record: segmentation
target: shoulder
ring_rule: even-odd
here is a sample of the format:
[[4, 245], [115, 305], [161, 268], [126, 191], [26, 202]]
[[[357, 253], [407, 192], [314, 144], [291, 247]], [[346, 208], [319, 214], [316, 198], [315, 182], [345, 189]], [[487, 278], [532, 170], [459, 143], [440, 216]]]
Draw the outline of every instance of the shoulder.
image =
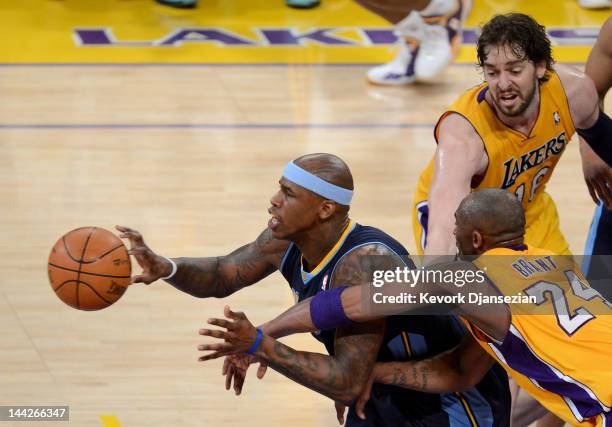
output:
[[596, 118], [598, 107], [598, 95], [593, 81], [584, 73], [572, 67], [565, 65], [557, 64], [554, 69], [560, 80], [569, 104], [572, 119], [576, 128], [589, 128], [593, 123], [593, 118]]
[[477, 147], [482, 147], [482, 139], [471, 122], [463, 115], [457, 112], [449, 111], [442, 116], [438, 122], [437, 131], [438, 146], [454, 145], [458, 144], [463, 145], [469, 145]]
[[278, 268], [283, 257], [290, 246], [291, 242], [287, 240], [280, 240], [275, 238], [267, 227], [257, 238], [254, 243], [255, 249], [260, 255]]
[[456, 112], [447, 112], [439, 121], [437, 132], [437, 138], [438, 144], [436, 148], [435, 159], [436, 167], [439, 169], [442, 163], [449, 165], [455, 165], [458, 167], [451, 169], [470, 176], [482, 173], [487, 167], [488, 163], [488, 159], [485, 147], [485, 142], [472, 124], [466, 117]]
[[370, 284], [373, 279], [374, 271], [392, 270], [398, 267], [404, 268], [406, 265], [401, 256], [384, 244], [380, 243], [368, 243], [355, 248], [345, 254], [337, 263], [334, 270], [331, 283], [332, 287], [342, 286], [363, 285]]
[[356, 226], [347, 239], [347, 249], [345, 253], [351, 252], [361, 247], [376, 244], [380, 244], [389, 248], [400, 255], [408, 255], [407, 249], [398, 241], [393, 237], [382, 230], [378, 228], [366, 225], [356, 224]]

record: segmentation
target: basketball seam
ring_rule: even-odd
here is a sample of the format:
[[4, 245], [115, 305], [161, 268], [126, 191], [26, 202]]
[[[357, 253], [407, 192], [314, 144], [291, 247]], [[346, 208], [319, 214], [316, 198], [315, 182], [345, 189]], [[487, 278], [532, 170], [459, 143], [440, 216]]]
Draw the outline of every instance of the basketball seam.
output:
[[83, 264], [90, 264], [94, 263], [98, 261], [104, 257], [108, 255], [117, 249], [118, 249], [124, 246], [121, 242], [118, 246], [114, 247], [105, 253], [90, 261], [85, 261], [83, 258], [80, 262]]
[[[82, 263], [83, 262], [79, 262], [79, 268], [77, 273], [76, 296], [76, 303], [77, 309], [80, 309], [79, 292], [79, 284], [81, 283], [80, 278]], [[97, 228], [93, 227], [90, 232], [87, 238], [83, 247], [83, 250], [80, 258], [83, 259], [85, 253], [91, 237]], [[104, 300], [105, 299], [101, 297], [101, 299], [103, 299]]]
[[79, 280], [80, 284], [84, 285], [89, 288], [101, 299], [109, 305], [113, 304], [113, 302], [106, 300], [93, 286], [86, 282], [80, 281]]
[[[92, 273], [84, 271], [81, 271], [81, 274], [95, 276], [113, 278], [128, 278], [132, 277], [128, 275], [127, 276], [113, 275], [108, 275], [96, 273]], [[52, 263], [48, 263], [48, 265], [53, 267], [67, 271], [74, 272], [78, 273], [80, 271], [60, 266]]]
[[63, 244], [67, 254], [72, 260], [78, 263], [82, 262], [78, 259], [77, 259], [71, 254], [65, 239], [66, 237], [67, 236], [63, 236], [62, 239]]
[[78, 283], [78, 280], [72, 279], [62, 282], [58, 287], [54, 288], [55, 293], [56, 292], [62, 288], [62, 287], [68, 283], [73, 282]]
[[63, 286], [69, 283], [73, 282], [77, 284], [81, 284], [88, 287], [89, 288], [101, 299], [109, 305], [113, 304], [113, 302], [109, 301], [103, 297], [100, 293], [98, 293], [94, 287], [88, 283], [83, 281], [71, 279], [66, 281], [62, 283], [56, 288], [53, 290], [56, 292], [60, 290]]

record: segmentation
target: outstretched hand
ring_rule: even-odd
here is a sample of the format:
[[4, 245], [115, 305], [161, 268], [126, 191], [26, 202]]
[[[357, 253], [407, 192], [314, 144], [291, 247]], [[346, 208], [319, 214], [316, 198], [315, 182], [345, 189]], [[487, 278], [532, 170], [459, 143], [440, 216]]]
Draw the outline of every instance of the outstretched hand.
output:
[[165, 258], [154, 253], [145, 243], [141, 234], [137, 231], [127, 227], [118, 225], [115, 227], [120, 233], [119, 238], [128, 239], [130, 243], [130, 247], [128, 254], [133, 255], [142, 269], [142, 273], [131, 278], [130, 284], [137, 283], [142, 283], [149, 284], [161, 278], [169, 275], [172, 269], [171, 265]]
[[580, 147], [584, 179], [593, 202], [597, 204], [601, 201], [608, 210], [612, 209], [612, 168], [596, 154], [588, 144], [581, 140]]
[[370, 398], [373, 384], [374, 383], [376, 374], [375, 373], [376, 366], [375, 366], [366, 385], [360, 394], [360, 395], [355, 404], [355, 409], [356, 413], [360, 419], [365, 420], [366, 418], [365, 411], [365, 407]]
[[336, 416], [340, 426], [344, 425], [345, 420], [345, 416], [344, 416], [346, 409], [346, 405], [340, 402], [336, 401], [335, 400], [335, 404]]
[[246, 373], [250, 365], [259, 361], [260, 365], [257, 371], [257, 378], [262, 379], [266, 373], [267, 367], [267, 362], [260, 360], [255, 356], [243, 354], [226, 356], [223, 366], [222, 373], [226, 377], [225, 386], [226, 390], [230, 390], [232, 387], [232, 379], [233, 381], [233, 389], [236, 395], [240, 395], [243, 387], [246, 376]]
[[199, 361], [205, 361], [215, 359], [224, 356], [238, 354], [247, 352], [257, 338], [257, 329], [253, 326], [244, 313], [231, 311], [230, 307], [225, 305], [224, 312], [225, 317], [231, 320], [213, 318], [208, 320], [209, 324], [225, 328], [225, 330], [200, 329], [198, 334], [223, 340], [223, 343], [218, 343], [203, 344], [198, 346], [198, 351], [210, 351], [212, 352], [198, 358]]

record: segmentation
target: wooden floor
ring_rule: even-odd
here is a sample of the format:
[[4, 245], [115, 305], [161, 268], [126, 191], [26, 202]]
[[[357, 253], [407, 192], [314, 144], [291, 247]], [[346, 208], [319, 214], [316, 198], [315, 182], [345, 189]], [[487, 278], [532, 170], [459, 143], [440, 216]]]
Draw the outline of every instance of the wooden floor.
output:
[[[166, 256], [223, 254], [255, 237], [266, 225], [268, 203], [285, 162], [304, 153], [325, 151], [340, 155], [351, 167], [357, 187], [351, 216], [360, 223], [378, 226], [414, 249], [410, 225], [410, 203], [417, 176], [433, 151], [432, 125], [445, 107], [462, 91], [480, 78], [472, 66], [452, 66], [436, 84], [397, 89], [372, 88], [363, 82], [364, 66], [222, 66], [212, 67], [126, 66], [0, 67], [0, 200], [0, 268], [4, 273], [0, 282], [0, 404], [70, 404], [72, 425], [101, 426], [100, 415], [111, 414], [124, 426], [232, 426], [236, 425], [293, 426], [336, 425], [333, 402], [270, 371], [262, 382], [250, 376], [240, 397], [224, 391], [220, 362], [197, 363], [198, 329], [209, 316], [221, 315], [224, 303], [245, 311], [254, 322], [263, 322], [292, 304], [291, 292], [279, 273], [225, 301], [193, 299], [162, 283], [133, 286], [115, 306], [100, 312], [79, 312], [60, 303], [48, 285], [45, 265], [49, 250], [60, 234], [79, 226], [93, 225], [110, 228], [119, 223], [139, 229], [153, 248]], [[562, 227], [575, 253], [582, 250], [593, 207], [582, 178], [576, 143], [570, 144], [548, 188], [559, 206]], [[313, 339], [306, 335], [286, 340], [299, 348], [323, 350]]]

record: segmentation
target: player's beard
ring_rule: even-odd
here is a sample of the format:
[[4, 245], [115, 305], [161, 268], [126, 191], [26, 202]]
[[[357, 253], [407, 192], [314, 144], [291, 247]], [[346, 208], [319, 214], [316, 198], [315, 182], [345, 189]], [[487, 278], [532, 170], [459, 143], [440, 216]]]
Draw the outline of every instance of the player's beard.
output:
[[503, 114], [509, 117], [515, 117], [519, 116], [524, 113], [533, 101], [535, 96], [535, 92], [538, 87], [538, 81], [535, 77], [534, 84], [523, 94], [520, 90], [517, 94], [519, 101], [516, 106], [509, 108], [505, 107], [501, 101], [501, 95], [498, 95], [494, 100], [497, 107]]

